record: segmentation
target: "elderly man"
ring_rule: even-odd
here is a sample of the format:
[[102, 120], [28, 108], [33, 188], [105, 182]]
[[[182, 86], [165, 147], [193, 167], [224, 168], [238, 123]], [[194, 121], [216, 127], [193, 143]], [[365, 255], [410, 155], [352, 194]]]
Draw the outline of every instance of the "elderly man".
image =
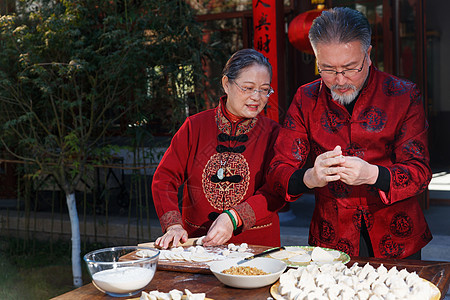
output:
[[[427, 145], [427, 125], [420, 93], [415, 84], [380, 71], [373, 66], [371, 60], [371, 28], [365, 16], [356, 10], [341, 7], [325, 11], [313, 22], [309, 35], [317, 61], [317, 65], [321, 78], [299, 88], [288, 111], [283, 127], [276, 141], [275, 154], [268, 177], [273, 189], [290, 201], [294, 201], [305, 191], [314, 190], [316, 202], [310, 228], [309, 241], [311, 245], [337, 249], [349, 254], [370, 257], [421, 258], [421, 250], [432, 238], [431, 234], [417, 199], [418, 195], [425, 190], [431, 178]], [[314, 165], [310, 168], [304, 166], [309, 154]]]

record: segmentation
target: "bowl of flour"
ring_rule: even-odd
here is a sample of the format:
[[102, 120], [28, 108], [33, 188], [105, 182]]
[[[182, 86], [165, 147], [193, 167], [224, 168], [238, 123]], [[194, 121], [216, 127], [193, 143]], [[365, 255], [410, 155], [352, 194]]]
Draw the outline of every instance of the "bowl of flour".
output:
[[159, 256], [159, 250], [153, 248], [133, 246], [120, 246], [118, 247], [104, 248], [87, 253], [83, 258], [86, 263], [94, 285], [99, 290], [113, 297], [128, 297], [139, 293], [150, 283], [155, 274]]

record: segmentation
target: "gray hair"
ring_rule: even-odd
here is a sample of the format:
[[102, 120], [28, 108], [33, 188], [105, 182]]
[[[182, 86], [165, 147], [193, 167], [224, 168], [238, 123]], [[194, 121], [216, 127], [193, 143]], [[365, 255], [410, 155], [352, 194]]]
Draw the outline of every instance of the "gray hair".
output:
[[314, 49], [318, 43], [347, 43], [359, 40], [365, 52], [369, 49], [371, 42], [371, 27], [366, 17], [359, 11], [346, 7], [337, 7], [329, 10], [324, 10], [321, 15], [314, 20], [309, 32], [309, 39]]
[[270, 81], [272, 78], [272, 67], [268, 60], [264, 55], [257, 51], [253, 49], [243, 49], [234, 53], [227, 62], [222, 72], [222, 76], [227, 76], [231, 81], [237, 78], [242, 70], [246, 68], [255, 64], [261, 65], [266, 67], [270, 75]]

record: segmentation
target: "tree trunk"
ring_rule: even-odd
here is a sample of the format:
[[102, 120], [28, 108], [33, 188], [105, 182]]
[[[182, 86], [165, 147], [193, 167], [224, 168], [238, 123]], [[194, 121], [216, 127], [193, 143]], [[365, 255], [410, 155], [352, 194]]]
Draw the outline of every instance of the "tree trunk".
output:
[[77, 210], [76, 206], [75, 193], [66, 193], [66, 198], [69, 215], [71, 224], [72, 242], [72, 263], [73, 283], [75, 287], [81, 287], [82, 285], [81, 258], [80, 257], [81, 250], [80, 249], [80, 237], [79, 222]]

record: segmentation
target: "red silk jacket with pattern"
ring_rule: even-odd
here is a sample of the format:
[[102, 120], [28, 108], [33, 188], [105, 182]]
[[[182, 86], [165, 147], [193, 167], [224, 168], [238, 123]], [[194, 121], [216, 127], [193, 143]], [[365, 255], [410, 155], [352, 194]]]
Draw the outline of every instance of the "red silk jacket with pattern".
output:
[[[223, 210], [234, 208], [242, 219], [243, 225], [235, 231], [229, 242], [274, 246], [280, 246], [280, 226], [277, 212], [285, 203], [281, 196], [276, 197], [265, 189], [265, 178], [270, 162], [273, 157], [273, 147], [281, 125], [261, 115], [252, 119], [245, 119], [233, 124], [226, 117], [222, 110], [227, 97], [223, 97], [217, 107], [187, 118], [172, 140], [159, 165], [153, 178], [152, 188], [153, 200], [163, 231], [172, 224], [182, 224], [190, 237], [198, 237], [206, 234], [213, 221]], [[179, 210], [177, 193], [179, 187], [184, 183], [181, 214]], [[223, 178], [216, 173], [221, 167], [225, 170]]]
[[296, 93], [289, 109], [275, 146], [275, 155], [267, 178], [272, 187], [288, 201], [294, 201], [301, 195], [291, 195], [287, 193], [288, 181], [294, 171], [304, 166], [309, 154], [313, 162], [317, 156], [340, 145], [345, 156], [358, 156], [369, 163], [386, 167], [390, 173], [390, 191], [386, 193], [370, 185], [350, 186], [340, 181], [332, 182], [321, 188], [314, 188], [316, 203], [310, 227], [309, 243], [313, 245], [337, 249], [352, 255], [358, 255], [361, 221], [362, 216], [367, 226], [374, 252], [374, 257], [389, 257], [404, 258], [417, 252], [430, 241], [432, 237], [418, 201], [418, 195], [426, 189], [431, 179], [431, 174], [427, 144], [427, 124], [420, 93], [413, 83], [400, 79], [378, 70], [372, 66], [367, 84], [360, 93], [351, 116], [344, 106], [332, 100], [330, 92], [320, 79], [300, 87]]

